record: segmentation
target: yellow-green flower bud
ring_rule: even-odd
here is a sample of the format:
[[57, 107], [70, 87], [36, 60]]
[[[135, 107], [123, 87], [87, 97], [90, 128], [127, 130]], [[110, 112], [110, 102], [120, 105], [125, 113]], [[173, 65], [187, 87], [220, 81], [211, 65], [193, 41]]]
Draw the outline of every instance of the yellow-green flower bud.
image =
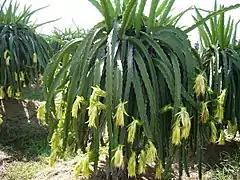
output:
[[0, 126], [3, 122], [2, 116], [3, 117], [1, 113], [0, 116]]
[[123, 170], [124, 166], [124, 161], [123, 150], [123, 146], [121, 145], [119, 145], [117, 149], [113, 158], [114, 158], [114, 165], [119, 168], [122, 168]]
[[128, 141], [129, 143], [133, 143], [134, 142], [137, 126], [138, 125], [140, 125], [140, 122], [137, 120], [133, 118], [133, 121], [129, 124], [128, 129]]
[[[187, 139], [190, 133], [191, 125], [191, 120], [188, 112], [187, 112], [185, 107], [182, 107], [180, 112], [176, 114], [177, 118], [182, 123], [181, 134], [181, 138]], [[179, 125], [180, 127], [180, 124]]]
[[147, 163], [153, 163], [156, 159], [157, 155], [157, 151], [153, 143], [149, 140], [148, 143], [148, 145], [146, 157]]
[[205, 102], [201, 102], [201, 121], [202, 123], [206, 123], [208, 121], [209, 117], [209, 111], [207, 106], [207, 102], [203, 103]]
[[5, 96], [6, 96], [2, 86], [0, 88], [0, 100], [5, 98]]
[[89, 107], [88, 116], [89, 114], [89, 122], [88, 126], [91, 127], [95, 127], [96, 129], [96, 119], [98, 115], [98, 109], [96, 105], [91, 106], [93, 107]]
[[132, 152], [131, 156], [128, 163], [128, 177], [136, 177], [136, 153], [134, 152]]
[[128, 103], [127, 102], [123, 102], [121, 100], [118, 106], [117, 105], [117, 110], [115, 116], [114, 115], [116, 126], [118, 126], [123, 127], [124, 125], [124, 115], [125, 115], [129, 116], [128, 115], [125, 109], [124, 105]]
[[181, 144], [181, 136], [180, 125], [180, 121], [178, 118], [174, 124], [172, 132], [172, 144], [177, 145]]
[[222, 90], [222, 91], [219, 97], [218, 98], [219, 103], [222, 105], [224, 105], [226, 94], [226, 89]]
[[45, 103], [40, 103], [42, 104], [38, 107], [37, 112], [37, 118], [41, 120], [45, 120]]
[[20, 72], [20, 81], [25, 81], [24, 73], [22, 72]]
[[224, 131], [222, 128], [220, 131], [220, 136], [218, 140], [218, 144], [220, 145], [224, 145], [225, 143], [225, 138]]
[[8, 56], [5, 60], [6, 65], [9, 66], [10, 64], [10, 56]]
[[215, 125], [214, 122], [211, 121], [210, 124], [211, 134], [210, 141], [211, 143], [215, 143], [217, 139], [217, 130]]
[[81, 96], [77, 96], [77, 97], [73, 104], [72, 111], [72, 117], [77, 118], [78, 112], [78, 111], [81, 107], [81, 103], [85, 102], [84, 101], [84, 98]]
[[9, 98], [13, 97], [13, 90], [12, 86], [9, 86], [7, 90], [8, 97], [11, 97]]
[[33, 63], [36, 64], [37, 62], [37, 54], [35, 53], [33, 53]]
[[162, 179], [162, 170], [163, 166], [162, 168], [162, 162], [160, 161], [157, 166], [156, 168], [155, 179]]
[[222, 123], [222, 121], [224, 118], [224, 109], [222, 105], [218, 103], [217, 106], [216, 113], [215, 111], [215, 116], [216, 120], [220, 123]]
[[197, 76], [195, 80], [195, 84], [194, 87], [196, 95], [199, 96], [201, 95], [204, 96], [206, 91], [205, 80], [205, 79], [202, 73], [198, 75]]
[[144, 150], [141, 150], [141, 154], [140, 152], [138, 163], [139, 163], [138, 168], [138, 173], [141, 174], [145, 174], [146, 170], [147, 159], [146, 158], [146, 154]]

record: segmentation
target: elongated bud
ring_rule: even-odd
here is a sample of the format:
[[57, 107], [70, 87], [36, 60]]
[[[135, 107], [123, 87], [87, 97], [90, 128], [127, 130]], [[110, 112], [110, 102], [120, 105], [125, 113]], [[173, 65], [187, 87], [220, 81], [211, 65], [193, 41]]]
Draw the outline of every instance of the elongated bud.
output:
[[3, 122], [2, 116], [3, 117], [1, 113], [0, 116], [0, 126]]
[[122, 168], [123, 170], [124, 166], [124, 161], [123, 150], [123, 146], [121, 145], [119, 145], [117, 149], [113, 158], [114, 158], [114, 165], [119, 168]]
[[98, 115], [98, 110], [96, 105], [95, 105], [90, 108], [89, 106], [88, 116], [89, 114], [89, 122], [88, 126], [90, 127], [94, 127], [97, 128], [96, 125], [96, 119]]
[[162, 162], [160, 161], [157, 165], [156, 169], [155, 178], [156, 179], [162, 179], [162, 170], [163, 166], [162, 168]]
[[181, 136], [180, 125], [180, 121], [178, 118], [174, 124], [172, 132], [172, 144], [176, 145], [180, 145], [181, 143]]
[[89, 178], [91, 173], [89, 159], [88, 155], [86, 154], [82, 159], [83, 163], [82, 161], [82, 174], [85, 178]]
[[4, 99], [5, 97], [6, 96], [2, 86], [0, 88], [0, 100]]
[[81, 96], [77, 96], [77, 97], [74, 103], [73, 102], [72, 113], [72, 117], [77, 118], [78, 112], [78, 111], [81, 107], [81, 103], [85, 102], [84, 101], [84, 98]]
[[76, 179], [77, 179], [81, 172], [82, 172], [83, 166], [83, 162], [81, 158], [80, 160], [76, 165], [74, 169], [74, 175]]
[[225, 101], [226, 93], [226, 89], [222, 90], [222, 91], [219, 97], [218, 98], [219, 103], [223, 106]]
[[140, 152], [138, 163], [139, 163], [138, 168], [138, 173], [141, 174], [145, 174], [146, 170], [147, 159], [146, 158], [146, 154], [144, 150], [141, 150], [141, 154]]
[[136, 153], [134, 152], [132, 152], [131, 156], [128, 163], [128, 177], [136, 177]]
[[214, 122], [211, 121], [210, 124], [211, 134], [210, 141], [211, 143], [215, 143], [217, 139], [217, 130], [215, 125]]
[[56, 161], [57, 155], [56, 149], [55, 151], [54, 149], [51, 153], [49, 160], [49, 166], [52, 167], [53, 167]]
[[20, 72], [20, 81], [25, 81], [24, 73], [22, 72]]
[[37, 118], [41, 120], [45, 120], [45, 103], [40, 103], [42, 104], [38, 107], [37, 112]]
[[208, 121], [209, 117], [209, 113], [207, 105], [207, 102], [201, 102], [201, 121], [202, 123], [206, 123]]
[[128, 129], [128, 141], [129, 143], [133, 143], [134, 142], [137, 126], [138, 125], [140, 125], [140, 122], [137, 120], [133, 118], [133, 121], [129, 124]]
[[224, 131], [222, 128], [220, 131], [220, 136], [218, 140], [218, 144], [220, 145], [224, 145], [225, 143], [225, 138]]
[[56, 129], [52, 136], [50, 143], [51, 143], [51, 150], [57, 150], [59, 148], [60, 144], [60, 142], [61, 138], [59, 133]]
[[224, 105], [226, 94], [226, 89], [224, 89], [219, 96], [217, 102], [217, 107], [215, 115], [215, 117], [219, 123], [222, 123], [222, 121], [224, 118]]
[[9, 86], [7, 90], [8, 97], [11, 97], [9, 98], [13, 97], [13, 90], [12, 86]]
[[180, 112], [176, 114], [177, 118], [178, 119], [179, 119], [182, 124], [181, 133], [181, 138], [187, 139], [189, 137], [191, 126], [191, 120], [189, 114], [186, 109], [185, 107], [182, 107]]
[[82, 154], [79, 161], [76, 165], [74, 169], [74, 175], [77, 179], [79, 175], [80, 175], [81, 173], [84, 178], [89, 178], [91, 174], [92, 168], [89, 158], [89, 156], [87, 153], [83, 154]]
[[9, 66], [10, 64], [10, 56], [8, 56], [5, 60], [6, 66]]
[[14, 74], [15, 78], [16, 83], [18, 80], [18, 75], [16, 72]]
[[194, 87], [196, 95], [199, 96], [201, 95], [204, 96], [206, 91], [205, 80], [205, 79], [202, 73], [198, 75], [197, 76], [195, 80], [195, 84]]
[[36, 64], [37, 62], [37, 54], [35, 53], [33, 53], [33, 63]]
[[90, 97], [90, 104], [88, 108], [87, 107], [88, 111], [89, 121], [87, 122], [89, 122], [88, 126], [91, 127], [97, 128], [96, 124], [96, 120], [98, 116], [98, 115], [102, 109], [105, 109], [105, 105], [100, 102], [99, 97], [105, 97], [106, 95], [106, 93], [97, 86], [98, 87], [92, 87], [93, 89], [93, 91]]
[[222, 121], [224, 118], [224, 107], [220, 104], [218, 102], [216, 112], [215, 111], [215, 116], [216, 120], [220, 123], [222, 123]]
[[8, 52], [10, 51], [6, 50], [5, 49], [4, 55], [4, 59], [7, 59], [8, 55]]
[[129, 116], [128, 115], [125, 109], [124, 105], [127, 104], [127, 101], [125, 102], [120, 101], [119, 105], [117, 106], [117, 110], [115, 116], [114, 115], [116, 126], [118, 126], [123, 127], [124, 125], [124, 115], [125, 115]]
[[148, 142], [147, 154], [146, 155], [147, 163], [153, 163], [156, 159], [157, 155], [157, 151], [154, 145], [151, 141], [150, 139]]

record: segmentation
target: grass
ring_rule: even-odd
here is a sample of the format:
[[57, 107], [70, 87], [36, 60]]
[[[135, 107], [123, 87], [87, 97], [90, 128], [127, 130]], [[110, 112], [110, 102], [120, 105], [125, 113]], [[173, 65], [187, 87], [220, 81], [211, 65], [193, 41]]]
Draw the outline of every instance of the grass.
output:
[[211, 170], [212, 176], [212, 180], [240, 180], [240, 152], [239, 150], [235, 150], [237, 151], [231, 154], [227, 153], [222, 153], [221, 163]]
[[28, 180], [33, 179], [34, 175], [38, 172], [44, 168], [48, 166], [46, 161], [44, 158], [43, 160], [37, 161], [30, 161], [26, 162], [22, 161], [15, 161], [10, 164], [9, 165], [2, 178], [2, 180]]

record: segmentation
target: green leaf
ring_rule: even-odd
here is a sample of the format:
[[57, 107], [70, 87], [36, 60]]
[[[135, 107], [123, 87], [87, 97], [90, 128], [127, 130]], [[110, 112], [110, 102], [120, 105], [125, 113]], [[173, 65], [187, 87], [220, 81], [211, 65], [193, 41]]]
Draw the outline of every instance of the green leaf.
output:
[[137, 4], [135, 0], [130, 0], [127, 5], [126, 9], [123, 14], [123, 18], [121, 27], [119, 32], [119, 36], [121, 40], [122, 39], [126, 31], [129, 27], [132, 24], [130, 24], [132, 21], [135, 15], [135, 11], [136, 11]]
[[156, 17], [156, 11], [159, 1], [160, 0], [152, 0], [150, 9], [149, 16], [147, 24], [147, 33], [148, 33], [153, 29], [151, 28], [155, 25]]
[[226, 12], [236, 9], [240, 7], [240, 4], [236, 4], [219, 10], [213, 12], [208, 15], [204, 18], [193, 25], [189, 27], [185, 30], [183, 30], [187, 33], [188, 33], [204, 23], [212, 17], [216, 17], [215, 16], [224, 12]]
[[140, 34], [140, 32], [142, 24], [142, 19], [144, 8], [145, 8], [146, 0], [141, 0], [141, 3], [140, 3], [138, 11], [135, 18], [135, 23], [136, 33], [138, 37]]

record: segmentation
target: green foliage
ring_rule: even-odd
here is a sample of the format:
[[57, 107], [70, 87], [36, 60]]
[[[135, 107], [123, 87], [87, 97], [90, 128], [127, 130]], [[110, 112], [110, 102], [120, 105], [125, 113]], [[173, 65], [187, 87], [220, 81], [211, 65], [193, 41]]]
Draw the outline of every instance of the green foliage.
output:
[[[126, 1], [113, 3], [109, 0], [89, 0], [103, 15], [105, 20], [92, 28], [83, 40], [75, 40], [67, 44], [54, 56], [54, 60], [47, 67], [44, 74], [45, 117], [49, 126], [52, 151], [50, 165], [56, 160], [57, 156], [62, 157], [65, 151], [75, 152], [80, 149], [84, 158], [76, 167], [76, 172], [88, 175], [92, 165], [97, 169], [99, 158], [100, 147], [104, 145], [101, 140], [107, 137], [108, 151], [107, 163], [109, 168], [128, 169], [128, 176], [136, 176], [136, 170], [140, 168], [140, 173], [146, 172], [146, 164], [156, 163], [156, 178], [170, 178], [172, 163], [179, 153], [179, 178], [181, 178], [183, 168], [189, 175], [187, 160], [189, 149], [198, 155], [199, 178], [201, 179], [202, 172], [201, 153], [204, 143], [212, 139], [219, 139], [220, 144], [224, 142], [223, 125], [225, 102], [228, 97], [228, 87], [219, 87], [219, 79], [214, 76], [214, 81], [218, 80], [216, 88], [210, 91], [208, 73], [205, 74], [206, 63], [191, 46], [186, 33], [199, 26], [204, 25], [205, 21], [221, 13], [239, 7], [239, 5], [233, 6], [213, 12], [206, 17], [199, 20], [185, 31], [176, 27], [176, 23], [187, 10], [175, 17], [170, 14], [174, 1], [152, 1], [149, 17], [142, 14], [146, 2]], [[136, 167], [139, 155], [141, 159], [141, 167]], [[219, 77], [218, 69], [213, 72]], [[208, 101], [210, 101], [210, 111], [208, 112]], [[146, 159], [142, 158], [143, 154], [146, 154]], [[215, 126], [222, 126], [216, 130]], [[73, 54], [72, 49], [77, 49]]]
[[0, 6], [1, 9], [0, 14], [0, 40], [0, 88], [10, 97], [17, 95], [18, 96], [23, 86], [29, 85], [39, 79], [39, 75], [43, 73], [43, 71], [47, 64], [49, 60], [49, 55], [50, 47], [46, 41], [39, 35], [35, 33], [35, 28], [42, 24], [36, 24], [31, 22], [31, 18], [34, 13], [44, 8], [40, 8], [32, 11], [30, 7], [26, 7], [21, 11], [19, 11], [19, 3], [13, 4], [11, 0], [8, 5], [6, 0]]
[[62, 30], [55, 28], [51, 35], [46, 35], [45, 37], [46, 41], [50, 44], [51, 48], [52, 48], [53, 54], [57, 53], [64, 45], [72, 40], [77, 39], [77, 38], [81, 39], [87, 34], [87, 30], [76, 27], [76, 30], [70, 28], [66, 28], [63, 30]]
[[10, 86], [12, 90], [7, 92], [8, 96], [11, 96], [11, 91], [16, 93], [20, 92], [22, 87], [30, 84], [34, 82], [39, 78], [39, 74], [43, 73], [43, 71], [47, 64], [49, 60], [49, 46], [47, 42], [39, 35], [34, 33], [30, 28], [24, 25], [20, 24], [1, 24], [0, 27], [1, 36], [0, 49], [0, 86], [4, 88], [5, 93]]

